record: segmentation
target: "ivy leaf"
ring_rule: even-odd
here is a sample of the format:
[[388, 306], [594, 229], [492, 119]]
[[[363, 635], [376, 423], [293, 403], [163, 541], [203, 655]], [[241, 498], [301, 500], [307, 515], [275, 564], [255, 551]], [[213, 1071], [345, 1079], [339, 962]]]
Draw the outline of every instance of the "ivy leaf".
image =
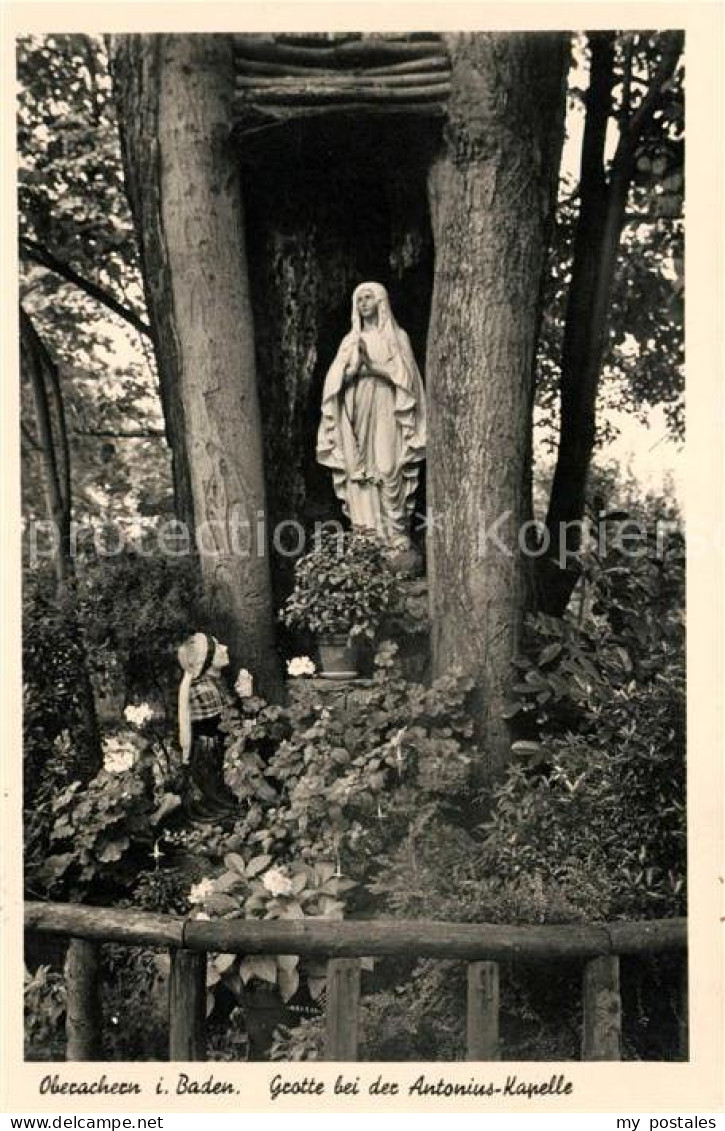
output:
[[266, 955], [246, 956], [240, 964], [240, 975], [245, 985], [254, 977], [272, 984], [277, 984], [277, 963], [273, 957]]
[[541, 653], [539, 657], [539, 664], [544, 665], [550, 662], [559, 656], [563, 647], [562, 643], [558, 641], [554, 641], [545, 648]]
[[224, 856], [224, 862], [226, 867], [231, 871], [238, 873], [240, 876], [244, 877], [246, 873], [246, 865], [244, 860], [238, 853], [230, 852]]
[[205, 900], [205, 905], [209, 913], [215, 915], [223, 915], [229, 912], [239, 910], [239, 905], [238, 901], [223, 893], [216, 892]]
[[253, 877], [266, 870], [272, 861], [272, 857], [267, 854], [252, 858], [245, 868], [245, 875], [249, 878]]
[[100, 862], [109, 863], [118, 861], [123, 855], [130, 845], [130, 841], [127, 836], [123, 835], [104, 844], [99, 851], [97, 846], [95, 855]]
[[292, 881], [292, 888], [295, 895], [301, 894], [307, 886], [307, 882], [308, 878], [306, 872], [301, 872], [293, 876]]
[[326, 976], [308, 976], [307, 982], [308, 990], [313, 1001], [318, 1001], [324, 993], [326, 989], [327, 981]]
[[297, 969], [285, 969], [279, 968], [278, 980], [280, 991], [283, 1001], [287, 1002], [292, 998], [299, 988], [299, 973]]
[[213, 964], [217, 972], [222, 975], [229, 971], [234, 964], [237, 958], [236, 954], [225, 953], [217, 955], [213, 960]]

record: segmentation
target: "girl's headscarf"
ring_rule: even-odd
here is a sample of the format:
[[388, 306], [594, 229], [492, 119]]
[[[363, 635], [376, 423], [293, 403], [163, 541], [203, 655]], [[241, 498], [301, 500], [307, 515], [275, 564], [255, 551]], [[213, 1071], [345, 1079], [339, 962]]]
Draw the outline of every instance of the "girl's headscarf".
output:
[[178, 649], [178, 660], [184, 672], [179, 689], [178, 717], [179, 721], [179, 738], [182, 751], [188, 751], [191, 739], [190, 689], [192, 682], [206, 673], [211, 665], [216, 650], [217, 642], [215, 638], [199, 631], [187, 638]]

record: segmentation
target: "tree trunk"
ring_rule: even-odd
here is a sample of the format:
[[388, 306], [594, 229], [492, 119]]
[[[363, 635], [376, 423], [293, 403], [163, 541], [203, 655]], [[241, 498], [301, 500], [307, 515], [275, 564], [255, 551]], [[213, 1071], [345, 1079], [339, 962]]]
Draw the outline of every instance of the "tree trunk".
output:
[[429, 408], [428, 498], [431, 516], [428, 551], [435, 674], [441, 676], [458, 664], [475, 677], [482, 758], [477, 770], [480, 780], [502, 766], [508, 756], [509, 738], [502, 711], [523, 616], [525, 584], [524, 563], [517, 536], [527, 511], [531, 393], [540, 283], [548, 223], [554, 201], [551, 162], [558, 147], [551, 140], [562, 132], [568, 40], [562, 35], [477, 34], [448, 36], [452, 62], [452, 87], [445, 144], [432, 168], [430, 186], [436, 263], [427, 363]]
[[[57, 427], [54, 431], [47, 376], [53, 365], [28, 314], [20, 307], [21, 346], [21, 363], [32, 389], [37, 431], [38, 447], [41, 457], [48, 518], [53, 528], [53, 560], [58, 586], [63, 586], [73, 573], [71, 553], [71, 504], [67, 437], [64, 426], [64, 417], [56, 412]], [[56, 431], [61, 432], [61, 443], [56, 442]], [[56, 398], [56, 411], [61, 406]], [[54, 387], [53, 391], [56, 395], [60, 391]]]
[[126, 187], [137, 237], [147, 309], [150, 316], [167, 437], [172, 452], [172, 468], [176, 514], [193, 532], [194, 516], [185, 421], [185, 408], [178, 381], [182, 361], [170, 299], [170, 266], [161, 208], [161, 158], [158, 129], [162, 36], [109, 36], [109, 50], [119, 124]]
[[607, 216], [613, 207], [603, 165], [614, 78], [614, 33], [602, 32], [590, 35], [591, 63], [580, 180], [580, 203], [562, 349], [560, 440], [547, 517], [548, 551], [540, 560], [536, 607], [553, 615], [562, 615], [578, 576], [574, 556], [580, 547], [580, 522], [584, 513], [586, 480], [595, 438], [595, 404], [604, 349], [607, 311], [601, 297], [609, 295], [620, 229]]
[[564, 612], [579, 575], [576, 556], [580, 548], [587, 478], [596, 436], [596, 403], [599, 381], [606, 353], [611, 298], [628, 195], [635, 164], [636, 147], [655, 110], [664, 84], [671, 78], [682, 49], [681, 33], [664, 33], [662, 40], [662, 57], [645, 96], [636, 111], [629, 116], [627, 107], [620, 115], [620, 138], [608, 178], [604, 167], [607, 132], [613, 110], [612, 95], [615, 82], [615, 35], [611, 32], [590, 33], [591, 63], [580, 177], [580, 203], [562, 349], [560, 438], [546, 521], [548, 552], [540, 558], [537, 581], [537, 605], [540, 610], [560, 617]]
[[150, 313], [158, 349], [182, 515], [188, 518], [188, 485], [211, 629], [228, 638], [234, 660], [252, 668], [262, 693], [276, 699], [282, 690], [275, 647], [268, 552], [264, 530], [266, 515], [259, 402], [255, 366], [254, 333], [247, 272], [243, 208], [236, 153], [230, 137], [230, 100], [235, 89], [231, 39], [222, 35], [115, 36], [111, 43], [132, 204], [141, 236]]
[[53, 528], [54, 566], [56, 575], [58, 601], [66, 607], [70, 634], [75, 648], [76, 671], [79, 687], [77, 718], [66, 720], [73, 735], [77, 774], [83, 781], [92, 778], [102, 766], [103, 758], [94, 694], [82, 631], [78, 623], [73, 585], [75, 574], [71, 537], [72, 504], [70, 455], [62, 392], [57, 367], [38, 334], [27, 312], [20, 307], [21, 346], [21, 364], [32, 388], [36, 414], [38, 448], [42, 461], [48, 518]]

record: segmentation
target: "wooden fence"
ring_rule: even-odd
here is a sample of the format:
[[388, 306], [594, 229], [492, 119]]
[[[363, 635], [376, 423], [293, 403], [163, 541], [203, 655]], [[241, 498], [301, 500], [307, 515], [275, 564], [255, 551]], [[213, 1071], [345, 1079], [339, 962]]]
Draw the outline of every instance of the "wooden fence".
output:
[[67, 1061], [97, 1060], [101, 1046], [100, 982], [100, 947], [104, 942], [169, 948], [171, 960], [169, 992], [169, 1060], [176, 1061], [205, 1060], [206, 988], [206, 952], [325, 957], [328, 961], [326, 1008], [326, 1060], [355, 1061], [358, 1055], [358, 1020], [362, 956], [428, 957], [466, 961], [468, 968], [467, 997], [467, 1059], [473, 1061], [499, 1060], [499, 962], [514, 960], [570, 960], [583, 962], [583, 1014], [581, 1056], [583, 1060], [621, 1060], [620, 956], [679, 951], [683, 956], [679, 1011], [680, 1056], [687, 1058], [688, 1023], [686, 951], [688, 921], [680, 919], [602, 924], [519, 926], [407, 920], [335, 921], [314, 920], [276, 921], [225, 920], [201, 921], [123, 909], [100, 908], [69, 904], [29, 903], [25, 905], [25, 930], [70, 937], [66, 965], [67, 999]]

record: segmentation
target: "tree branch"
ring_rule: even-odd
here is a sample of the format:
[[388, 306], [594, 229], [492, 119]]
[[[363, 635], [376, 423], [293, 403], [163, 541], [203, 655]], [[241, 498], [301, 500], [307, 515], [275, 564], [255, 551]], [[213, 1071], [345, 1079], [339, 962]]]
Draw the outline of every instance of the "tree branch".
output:
[[146, 439], [157, 438], [165, 438], [165, 431], [162, 429], [139, 429], [122, 431], [106, 430], [84, 429], [76, 429], [72, 430], [71, 434], [76, 437], [92, 437], [117, 439], [136, 438]]
[[21, 254], [70, 282], [133, 326], [138, 332], [151, 337], [151, 327], [133, 311], [119, 302], [105, 289], [86, 279], [40, 244], [21, 236], [19, 242]]

